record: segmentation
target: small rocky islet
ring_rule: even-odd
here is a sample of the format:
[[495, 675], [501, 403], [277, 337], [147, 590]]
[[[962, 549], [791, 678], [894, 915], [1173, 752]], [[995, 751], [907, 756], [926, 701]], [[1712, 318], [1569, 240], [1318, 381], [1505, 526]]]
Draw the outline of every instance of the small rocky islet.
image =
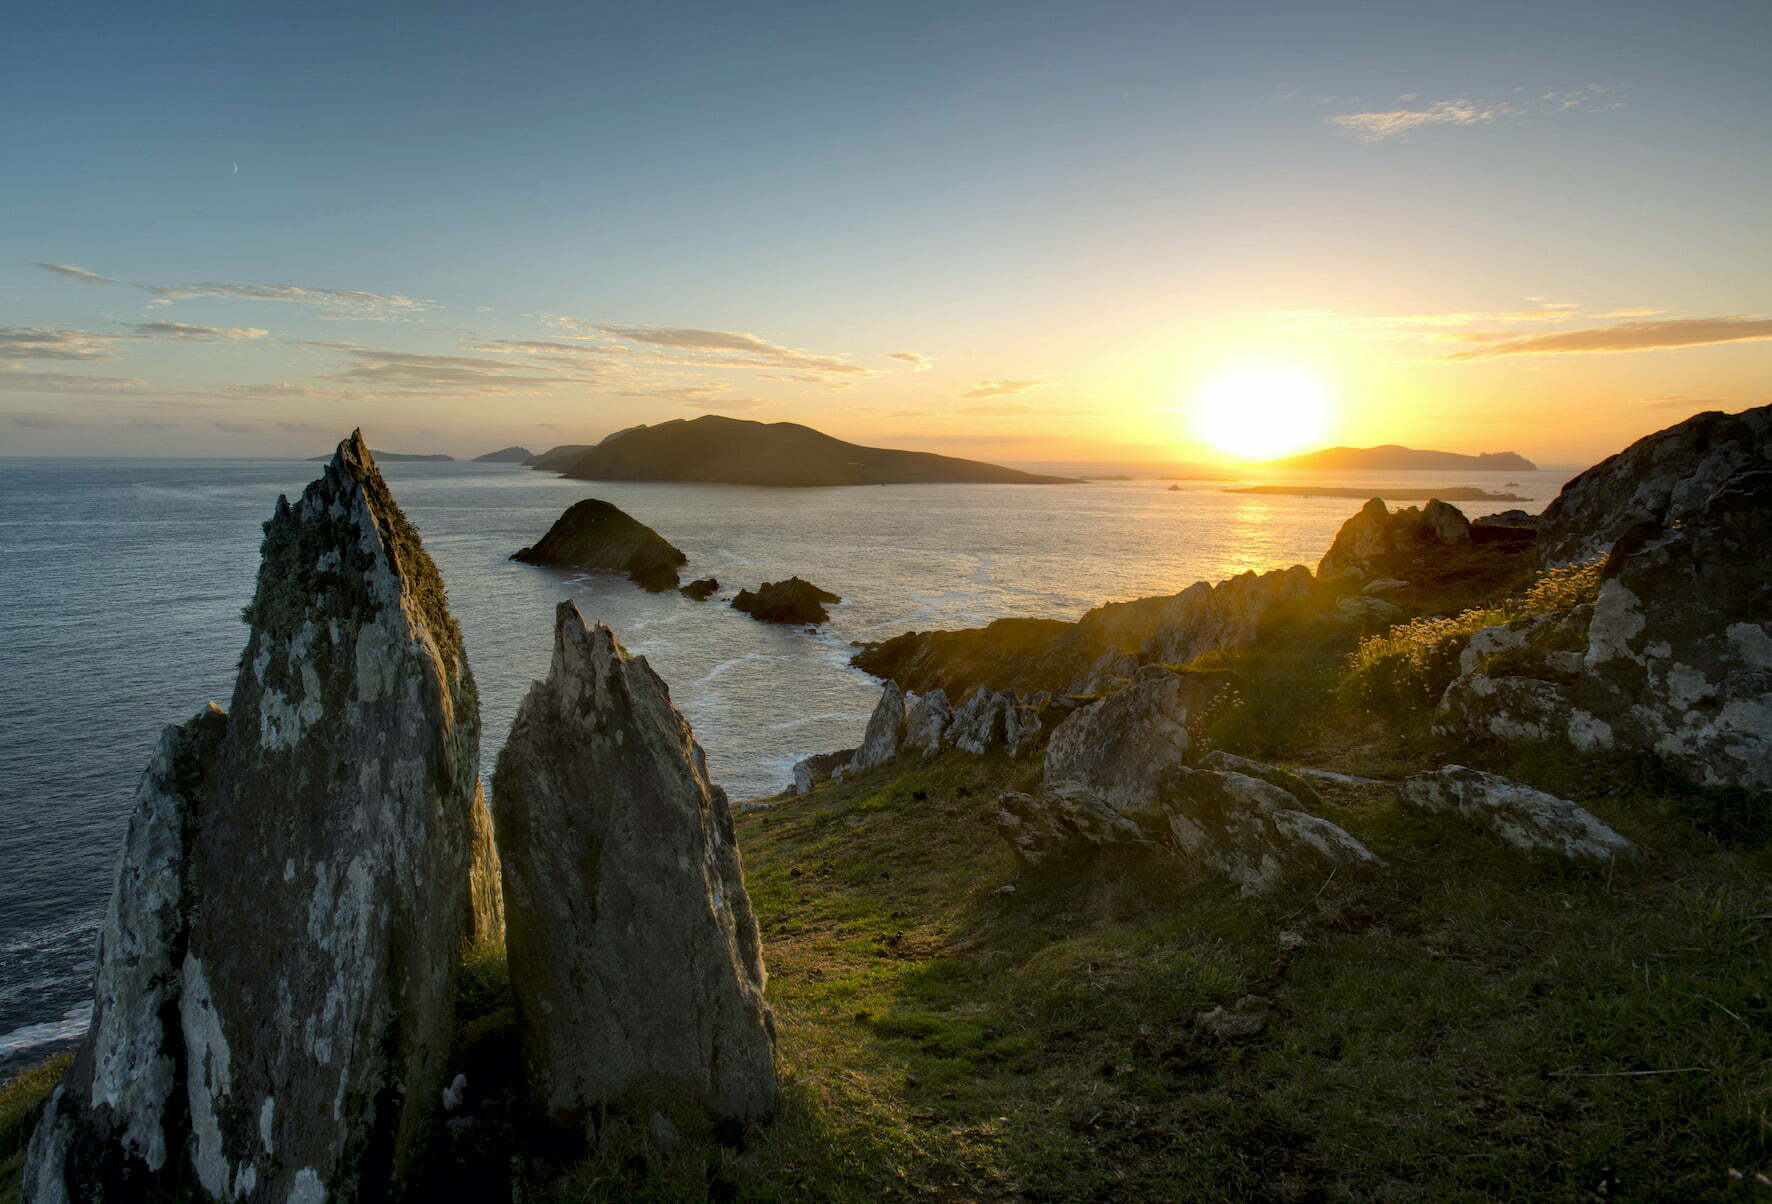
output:
[[[1240, 1044], [1264, 1059], [1263, 1092], [1290, 1074], [1276, 1030], [1317, 1031], [1296, 1009], [1316, 974], [1360, 972], [1342, 946], [1381, 961], [1412, 941], [1453, 942], [1414, 972], [1421, 992], [1444, 957], [1477, 961], [1453, 927], [1387, 935], [1386, 908], [1437, 924], [1422, 883], [1550, 861], [1570, 866], [1485, 907], [1518, 909], [1527, 946], [1548, 939], [1529, 912], [1593, 914], [1673, 857], [1651, 894], [1682, 898], [1679, 817], [1573, 791], [1596, 758], [1659, 767], [1661, 798], [1704, 799], [1736, 830], [1759, 830], [1772, 773], [1772, 409], [1703, 416], [1656, 434], [1575, 479], [1543, 515], [1470, 520], [1443, 500], [1395, 511], [1375, 499], [1346, 523], [1321, 562], [1095, 609], [1074, 623], [1006, 619], [974, 631], [907, 633], [856, 655], [887, 683], [859, 745], [797, 764], [792, 795], [736, 818], [662, 680], [568, 602], [556, 614], [551, 670], [524, 702], [493, 777], [490, 814], [480, 788], [476, 691], [440, 580], [356, 435], [299, 502], [273, 515], [234, 699], [168, 730], [142, 781], [99, 951], [93, 1026], [44, 1107], [23, 1166], [23, 1200], [132, 1199], [167, 1191], [218, 1201], [413, 1198], [468, 1159], [508, 1193], [546, 1183], [582, 1149], [618, 1197], [697, 1157], [697, 1189], [732, 1199], [747, 1175], [797, 1174], [816, 1198], [867, 1185], [819, 1162], [821, 1142], [886, 1173], [857, 1132], [922, 1133], [942, 1154], [897, 1165], [922, 1194], [955, 1194], [951, 1144], [927, 1118], [970, 1107], [964, 1079], [939, 1078], [969, 1042], [937, 1012], [877, 1013], [872, 981], [898, 963], [927, 967], [926, 999], [949, 1001], [979, 949], [978, 1009], [1031, 939], [1044, 993], [1095, 1008], [1152, 957], [1194, 1012], [1160, 1020], [1151, 995], [1133, 1028], [1101, 1012], [1087, 1047], [1110, 1043], [1080, 1112], [1001, 1036], [969, 1065], [999, 1093], [1026, 1082], [1046, 1102], [1023, 1114], [999, 1096], [981, 1104], [1000, 1125], [1100, 1153], [1145, 1186], [1188, 1174], [1153, 1142], [1100, 1133], [1193, 1100], [1202, 1084], [1242, 1092]], [[1217, 946], [1171, 945], [1177, 915], [1133, 945], [1065, 943], [1166, 882], [1220, 882], [1233, 928], [1269, 930], [1278, 962], [1203, 992], [1186, 974]], [[1262, 733], [1272, 673], [1309, 655], [1349, 658], [1356, 728], [1397, 746], [1264, 758]], [[451, 1030], [464, 948], [502, 949], [519, 1074], [498, 1100]], [[1679, 1093], [1700, 1158], [1656, 1146], [1626, 1172], [1691, 1199], [1725, 1158], [1752, 1168], [1750, 1142], [1692, 1110], [1717, 1105], [1696, 1073], [1655, 1088]], [[964, 906], [954, 929], [895, 910], [880, 937], [860, 939], [853, 906], [818, 954], [853, 979], [806, 960], [826, 892], [879, 878], [904, 908]], [[1309, 1165], [1277, 1153], [1263, 1192], [1376, 1191], [1401, 1183], [1363, 1154]], [[902, 1119], [842, 1094], [906, 1041], [934, 1044], [890, 1090], [916, 1102]], [[944, 904], [915, 892], [966, 840], [954, 819], [968, 816], [1000, 842]], [[1717, 879], [1691, 925], [1764, 919], [1749, 887]], [[1656, 1002], [1592, 961], [1613, 1031]], [[1617, 1070], [1556, 1064], [1508, 1090], [1583, 1092]], [[1721, 977], [1705, 986], [1738, 1053], [1754, 1003]], [[1063, 1062], [1080, 1033], [1034, 1008], [1020, 1022]], [[1572, 1096], [1637, 1133], [1641, 1091]], [[1313, 1076], [1387, 1059], [1383, 1045], [1316, 1051]], [[764, 950], [787, 963], [788, 1011], [765, 1001]], [[783, 1092], [776, 1043], [794, 1043], [793, 1063], [822, 1099]], [[1549, 1024], [1561, 987], [1552, 968], [1542, 990], [1511, 1005]], [[763, 855], [762, 905], [753, 909], [739, 845]], [[1188, 1132], [1214, 1150], [1224, 1118], [1195, 1108]], [[897, 824], [921, 832], [917, 858], [890, 858]], [[1008, 1183], [987, 1154], [970, 1196]], [[916, 950], [914, 932], [949, 932], [939, 960]], [[661, 1083], [715, 1125], [710, 1135], [659, 1092]], [[1175, 1085], [1157, 1088], [1139, 1062], [1160, 1055]], [[1710, 1009], [1680, 1009], [1681, 1025], [1708, 1026]], [[1585, 1128], [1550, 1138], [1584, 1151]], [[1456, 1161], [1434, 1174], [1475, 1183]], [[847, 841], [872, 861], [837, 862]], [[1430, 1141], [1463, 1148], [1458, 1125]], [[1005, 1165], [1040, 1164], [1031, 1144]], [[1354, 1040], [1362, 1016], [1332, 1018]]]

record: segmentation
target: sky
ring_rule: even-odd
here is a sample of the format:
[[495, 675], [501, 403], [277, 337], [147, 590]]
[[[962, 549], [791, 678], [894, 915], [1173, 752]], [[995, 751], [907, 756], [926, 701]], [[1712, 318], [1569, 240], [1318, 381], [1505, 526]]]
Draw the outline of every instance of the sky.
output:
[[1544, 463], [1584, 464], [1701, 410], [1772, 402], [1772, 11], [1770, 3], [1011, 3], [226, 3], [8, 5], [0, 23], [0, 455], [317, 455], [360, 424], [377, 448], [468, 456], [503, 446], [590, 442], [617, 428], [709, 413], [808, 424], [850, 440], [1003, 460], [1210, 461], [1229, 453], [1201, 439], [1200, 399], [1252, 369], [1310, 381], [1324, 398], [1320, 442], [1518, 451]]

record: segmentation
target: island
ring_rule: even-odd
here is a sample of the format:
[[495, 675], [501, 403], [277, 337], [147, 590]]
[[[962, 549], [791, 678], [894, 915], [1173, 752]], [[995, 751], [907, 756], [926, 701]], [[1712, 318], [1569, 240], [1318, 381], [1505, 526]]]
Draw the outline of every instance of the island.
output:
[[544, 470], [557, 470], [560, 464], [566, 460], [597, 445], [594, 444], [565, 444], [558, 445], [543, 452], [531, 454], [522, 461], [523, 466]]
[[518, 445], [509, 447], [474, 457], [473, 462], [478, 463], [509, 464], [523, 464], [535, 454], [528, 449]]
[[1470, 455], [1434, 450], [1415, 449], [1393, 444], [1366, 448], [1335, 447], [1295, 456], [1261, 462], [1260, 467], [1280, 469], [1325, 470], [1413, 470], [1458, 469], [1466, 471], [1523, 472], [1537, 471], [1536, 464], [1513, 452], [1499, 452]]
[[542, 567], [620, 572], [649, 592], [662, 592], [679, 586], [678, 567], [687, 562], [687, 556], [653, 530], [610, 503], [594, 498], [581, 501], [568, 508], [536, 545], [521, 548], [510, 559]]
[[[454, 457], [442, 454], [395, 453], [371, 449], [370, 453], [377, 462], [400, 462], [435, 463], [454, 462]], [[333, 454], [329, 453], [324, 455], [309, 457], [306, 462], [315, 463], [328, 462], [333, 459]]]
[[794, 487], [944, 483], [973, 483], [1043, 485], [1079, 483], [1073, 478], [1038, 475], [998, 465], [923, 452], [869, 447], [848, 443], [794, 422], [767, 423], [710, 415], [690, 420], [676, 420], [614, 433], [595, 446], [554, 460], [555, 452], [547, 453], [536, 466], [554, 469], [570, 479], [692, 482]]
[[1360, 499], [1379, 497], [1391, 500], [1427, 500], [1436, 498], [1447, 501], [1519, 501], [1530, 500], [1521, 495], [1488, 491], [1474, 487], [1410, 487], [1392, 488], [1379, 486], [1361, 487], [1336, 487], [1295, 485], [1260, 485], [1225, 489], [1226, 493]]

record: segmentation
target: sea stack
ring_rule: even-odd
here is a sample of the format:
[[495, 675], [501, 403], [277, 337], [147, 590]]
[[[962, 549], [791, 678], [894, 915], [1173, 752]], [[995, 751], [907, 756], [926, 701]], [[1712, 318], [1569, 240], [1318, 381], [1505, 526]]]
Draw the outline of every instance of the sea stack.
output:
[[558, 606], [549, 677], [534, 684], [519, 710], [493, 777], [493, 812], [502, 864], [510, 974], [522, 1026], [525, 1064], [535, 1106], [559, 1129], [584, 1133], [600, 1107], [645, 1081], [660, 1081], [688, 1092], [719, 1118], [746, 1119], [768, 1116], [776, 1105], [773, 1018], [763, 999], [765, 972], [725, 793], [708, 779], [703, 751], [646, 659], [628, 655], [605, 624], [588, 625], [573, 603]]
[[523, 563], [547, 567], [623, 572], [632, 581], [652, 593], [678, 588], [678, 567], [687, 562], [687, 556], [652, 529], [610, 503], [597, 499], [586, 499], [568, 508], [536, 545], [520, 549], [510, 557]]
[[470, 916], [469, 882], [479, 727], [476, 690], [438, 572], [388, 491], [359, 432], [350, 437], [294, 506], [282, 498], [266, 528], [257, 592], [244, 615], [251, 631], [228, 713], [212, 708], [166, 731], [140, 787], [99, 948], [92, 1027], [38, 1127], [27, 1155], [21, 1195], [26, 1201], [135, 1200], [192, 1188], [204, 1199], [349, 1202], [398, 1196], [440, 1095], [451, 1037], [455, 965]]

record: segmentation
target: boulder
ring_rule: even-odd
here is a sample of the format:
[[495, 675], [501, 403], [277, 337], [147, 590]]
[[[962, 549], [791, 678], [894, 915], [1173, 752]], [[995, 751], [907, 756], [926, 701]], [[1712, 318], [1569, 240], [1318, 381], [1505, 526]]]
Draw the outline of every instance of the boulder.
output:
[[929, 755], [939, 752], [944, 745], [947, 732], [954, 716], [945, 691], [938, 688], [917, 699], [908, 711], [905, 723], [904, 748]]
[[1098, 799], [1078, 790], [1036, 795], [1014, 792], [1001, 794], [994, 818], [995, 828], [1023, 864], [1039, 865], [1053, 856], [1085, 847], [1124, 843], [1149, 843], [1139, 825]]
[[886, 762], [897, 756], [903, 744], [906, 724], [906, 695], [896, 683], [890, 682], [885, 687], [880, 700], [870, 718], [862, 741], [844, 772], [856, 772], [869, 769]]
[[730, 602], [733, 607], [760, 621], [784, 624], [819, 624], [830, 618], [823, 604], [842, 602], [840, 597], [796, 576], [781, 582], [764, 583], [755, 591], [743, 590]]
[[799, 760], [793, 767], [793, 787], [795, 795], [804, 795], [838, 775], [849, 765], [857, 750], [847, 749], [834, 752], [813, 755]]
[[1055, 727], [1048, 741], [1041, 786], [1049, 794], [1067, 785], [1081, 788], [1122, 813], [1133, 814], [1147, 808], [1164, 769], [1185, 763], [1194, 747], [1188, 728], [1219, 695], [1224, 687], [1213, 679], [1150, 666], [1142, 669], [1129, 685], [1105, 698], [1074, 711]]
[[1066, 686], [1065, 693], [1086, 695], [1107, 693], [1124, 685], [1140, 669], [1140, 661], [1135, 657], [1117, 648], [1104, 651], [1084, 672]]
[[1177, 849], [1231, 879], [1246, 896], [1267, 892], [1294, 872], [1330, 873], [1341, 869], [1372, 870], [1384, 864], [1377, 856], [1339, 826], [1302, 811], [1294, 795], [1268, 782], [1241, 774], [1174, 766], [1162, 773], [1155, 792]]
[[695, 580], [686, 585], [679, 587], [679, 592], [692, 600], [703, 601], [709, 598], [721, 587], [716, 578], [709, 577]]
[[1550, 566], [1581, 562], [1606, 555], [1625, 533], [1643, 522], [1669, 527], [1702, 507], [1727, 479], [1744, 470], [1772, 468], [1772, 404], [1730, 415], [1712, 410], [1645, 437], [1572, 479], [1539, 518], [1538, 547], [1541, 563]]
[[588, 498], [569, 507], [536, 545], [519, 550], [510, 559], [533, 565], [579, 570], [620, 572], [646, 590], [657, 592], [678, 587], [678, 567], [687, 562], [687, 556], [656, 533], [609, 502]]
[[1314, 808], [1321, 806], [1323, 799], [1317, 791], [1303, 776], [1280, 767], [1259, 762], [1220, 750], [1211, 750], [1200, 757], [1196, 763], [1198, 768], [1240, 774], [1267, 782], [1291, 794], [1302, 806]]
[[1435, 771], [1415, 774], [1404, 780], [1400, 791], [1403, 801], [1428, 811], [1458, 814], [1475, 825], [1487, 829], [1512, 846], [1525, 850], [1546, 850], [1571, 859], [1605, 860], [1636, 855], [1633, 844], [1578, 805], [1503, 777], [1457, 765], [1447, 765]]
[[1363, 593], [1340, 599], [1335, 605], [1335, 614], [1344, 621], [1367, 630], [1377, 630], [1393, 624], [1402, 619], [1405, 613], [1401, 607], [1382, 598]]
[[1144, 639], [1140, 649], [1148, 661], [1180, 666], [1207, 652], [1251, 643], [1278, 611], [1310, 591], [1314, 582], [1310, 570], [1301, 565], [1257, 575], [1252, 570], [1213, 586], [1201, 581], [1167, 600], [1152, 633]]
[[1408, 565], [1421, 557], [1468, 548], [1472, 542], [1471, 525], [1457, 508], [1437, 499], [1430, 500], [1422, 510], [1412, 507], [1389, 511], [1382, 499], [1375, 497], [1342, 525], [1332, 545], [1320, 563], [1316, 574], [1322, 581], [1346, 578], [1361, 580], [1380, 574], [1380, 570]]
[[1705, 502], [1674, 522], [1640, 525], [1614, 544], [1595, 604], [1477, 632], [1461, 659], [1461, 673], [1441, 698], [1439, 720], [1444, 731], [1475, 738], [1565, 742], [1582, 751], [1621, 749], [1657, 756], [1706, 785], [1772, 789], [1772, 570], [1765, 553], [1765, 532], [1772, 529], [1772, 470], [1745, 470], [1726, 480]]
[[34, 1136], [24, 1171], [25, 1200], [141, 1200], [188, 1188], [209, 1199], [354, 1201], [399, 1195], [442, 1092], [453, 1027], [454, 974], [469, 915], [479, 725], [475, 687], [437, 570], [391, 496], [359, 432], [347, 440], [294, 506], [282, 498], [266, 527], [257, 590], [245, 613], [250, 632], [228, 713], [212, 710], [167, 733], [141, 785], [98, 954], [93, 1025]]
[[531, 1097], [543, 1116], [562, 1131], [584, 1133], [601, 1106], [652, 1080], [689, 1092], [719, 1118], [763, 1118], [777, 1105], [773, 1020], [763, 998], [765, 976], [758, 930], [748, 901], [725, 792], [708, 780], [704, 755], [662, 681], [641, 657], [628, 656], [606, 625], [588, 626], [572, 602], [557, 607], [552, 661], [547, 679], [534, 684], [520, 707], [493, 778], [493, 806], [504, 877], [508, 958]]
[[1367, 582], [1362, 588], [1362, 594], [1370, 596], [1380, 597], [1409, 588], [1409, 582], [1393, 578], [1379, 578]]

